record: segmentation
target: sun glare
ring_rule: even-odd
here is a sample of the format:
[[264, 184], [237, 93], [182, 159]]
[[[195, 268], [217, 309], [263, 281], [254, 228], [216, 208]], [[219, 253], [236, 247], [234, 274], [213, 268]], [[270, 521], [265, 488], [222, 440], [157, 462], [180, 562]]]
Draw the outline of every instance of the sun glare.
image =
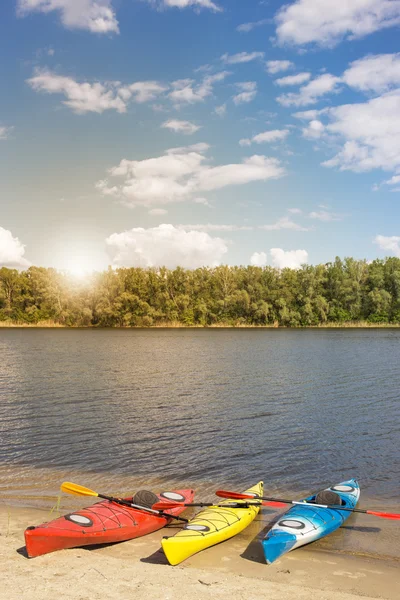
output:
[[84, 256], [80, 257], [72, 257], [66, 262], [65, 267], [65, 271], [71, 276], [77, 279], [83, 280], [91, 275], [95, 269], [93, 264], [88, 257]]

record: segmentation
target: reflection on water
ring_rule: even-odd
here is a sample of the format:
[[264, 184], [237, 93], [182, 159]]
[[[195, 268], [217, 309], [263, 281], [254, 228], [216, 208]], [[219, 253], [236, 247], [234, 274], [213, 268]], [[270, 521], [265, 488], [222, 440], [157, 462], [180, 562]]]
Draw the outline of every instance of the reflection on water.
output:
[[[217, 487], [243, 489], [263, 478], [269, 494], [290, 493], [296, 497], [355, 476], [362, 486], [362, 503], [369, 508], [398, 507], [399, 460], [400, 330], [13, 330], [0, 330], [0, 493], [7, 502], [49, 507], [57, 495], [59, 482], [65, 479], [93, 487], [103, 493], [129, 492], [143, 486], [154, 489], [176, 486], [195, 486], [207, 500]], [[389, 544], [396, 525], [379, 519], [383, 534], [374, 536], [374, 547], [378, 537]], [[363, 527], [378, 525], [360, 514], [351, 522]], [[338, 532], [341, 544], [353, 537], [367, 537], [359, 532]], [[64, 507], [82, 505], [80, 499], [64, 499]]]

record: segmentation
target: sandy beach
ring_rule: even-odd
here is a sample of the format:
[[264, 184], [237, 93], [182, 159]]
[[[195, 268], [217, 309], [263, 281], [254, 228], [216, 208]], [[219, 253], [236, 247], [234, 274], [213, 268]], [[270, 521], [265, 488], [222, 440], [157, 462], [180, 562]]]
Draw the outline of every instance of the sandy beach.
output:
[[379, 556], [327, 552], [317, 543], [290, 553], [269, 567], [264, 563], [258, 538], [261, 524], [256, 522], [241, 535], [191, 558], [177, 567], [169, 566], [160, 548], [160, 541], [163, 535], [175, 533], [175, 526], [142, 538], [114, 545], [60, 551], [32, 559], [26, 558], [23, 533], [27, 526], [49, 520], [49, 512], [30, 508], [10, 508], [3, 506], [0, 510], [0, 556], [1, 560], [0, 583], [3, 596], [9, 600], [27, 598], [34, 600], [55, 598], [64, 599], [94, 600], [108, 598], [117, 600], [125, 598], [164, 600], [187, 596], [193, 599], [238, 599], [255, 600], [264, 597], [285, 600], [316, 598], [320, 600], [353, 600], [362, 598], [397, 600], [400, 586], [399, 561]]

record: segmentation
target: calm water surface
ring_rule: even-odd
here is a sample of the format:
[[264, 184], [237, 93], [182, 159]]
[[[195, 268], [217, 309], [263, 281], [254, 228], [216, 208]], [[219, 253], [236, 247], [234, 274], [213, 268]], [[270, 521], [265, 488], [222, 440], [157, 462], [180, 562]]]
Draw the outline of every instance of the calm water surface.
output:
[[[354, 476], [362, 486], [361, 507], [400, 510], [399, 486], [400, 472], [400, 330], [363, 330], [74, 330], [4, 329], [0, 331], [0, 496], [4, 502], [44, 507], [53, 505], [63, 478], [107, 492], [133, 491], [140, 485], [156, 490], [161, 486], [195, 486], [203, 498], [210, 498], [217, 487], [240, 489], [263, 478], [269, 494], [289, 493], [296, 497]], [[399, 523], [360, 515], [348, 521], [352, 535], [333, 540], [342, 549], [375, 549], [400, 558]], [[64, 506], [76, 500], [65, 499]]]

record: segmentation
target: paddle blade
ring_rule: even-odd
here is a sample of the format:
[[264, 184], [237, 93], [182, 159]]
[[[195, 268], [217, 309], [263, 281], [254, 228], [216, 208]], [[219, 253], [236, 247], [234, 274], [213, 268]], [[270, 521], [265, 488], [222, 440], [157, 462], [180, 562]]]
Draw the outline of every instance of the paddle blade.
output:
[[64, 482], [61, 486], [61, 491], [74, 495], [81, 496], [92, 496], [96, 497], [100, 494], [90, 489], [70, 482]]
[[279, 508], [285, 508], [287, 507], [287, 503], [280, 502], [276, 501], [263, 501], [262, 504], [263, 506], [267, 506]]
[[400, 520], [400, 514], [392, 513], [385, 513], [367, 510], [366, 513], [372, 515], [383, 518], [396, 520]]
[[221, 490], [219, 490], [214, 493], [219, 497], [233, 499], [257, 499], [252, 495], [246, 494], [227, 491]]
[[184, 504], [180, 503], [160, 502], [156, 503], [152, 506], [153, 511], [154, 510], [168, 510], [180, 507], [185, 506]]

